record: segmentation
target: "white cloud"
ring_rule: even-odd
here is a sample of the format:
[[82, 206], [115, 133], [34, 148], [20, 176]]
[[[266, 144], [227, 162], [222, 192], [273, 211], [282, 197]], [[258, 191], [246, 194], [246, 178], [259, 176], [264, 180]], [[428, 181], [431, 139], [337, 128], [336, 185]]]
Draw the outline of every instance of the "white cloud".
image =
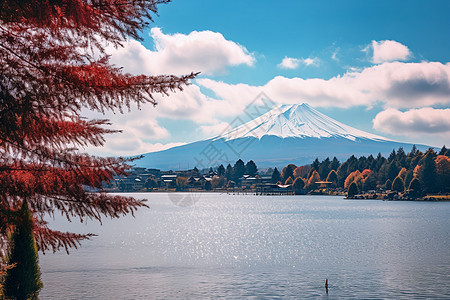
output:
[[377, 114], [373, 121], [373, 128], [380, 131], [391, 134], [413, 136], [419, 134], [446, 134], [450, 136], [450, 109], [436, 109], [429, 107], [424, 107], [426, 108], [412, 109], [404, 112], [394, 109], [388, 109]]
[[302, 60], [305, 65], [308, 66], [315, 66], [319, 65], [319, 59], [317, 58], [307, 58]]
[[215, 92], [218, 98], [227, 102], [231, 105], [238, 103], [248, 103], [259, 93], [263, 91], [270, 97], [279, 103], [292, 103], [307, 102], [314, 106], [337, 107], [365, 106], [370, 107], [381, 102], [385, 107], [408, 108], [446, 104], [450, 104], [450, 63], [444, 64], [437, 62], [407, 63], [393, 62], [378, 65], [354, 72], [348, 72], [344, 75], [331, 78], [327, 80], [315, 78], [311, 79], [276, 77], [263, 86], [252, 86], [244, 84], [233, 85], [208, 79], [197, 79], [198, 84]]
[[[408, 47], [398, 42], [391, 40], [385, 40], [378, 42], [373, 40], [371, 45], [373, 53], [372, 62], [376, 64], [381, 63], [395, 61], [404, 61], [411, 57], [412, 54], [408, 48]], [[368, 48], [365, 49], [368, 50]]]
[[103, 115], [97, 112], [85, 110], [82, 112], [83, 116], [93, 119], [109, 119], [112, 124], [111, 129], [118, 129], [123, 132], [105, 135], [106, 141], [104, 147], [95, 147], [91, 146], [86, 149], [91, 153], [97, 155], [122, 155], [126, 156], [166, 149], [184, 143], [174, 143], [162, 144], [156, 141], [170, 138], [170, 134], [168, 130], [158, 124], [156, 109], [151, 105], [144, 105], [140, 110], [133, 108], [129, 111], [122, 113], [124, 114], [108, 112]]
[[299, 68], [300, 64], [304, 64], [306, 66], [315, 66], [319, 64], [319, 59], [317, 58], [311, 58], [301, 59], [293, 58], [285, 56], [281, 63], [277, 65], [279, 68], [284, 69], [294, 69]]
[[331, 59], [337, 62], [341, 61], [340, 60], [338, 57], [338, 54], [340, 50], [340, 48], [336, 48], [332, 53], [331, 55]]
[[134, 74], [146, 74], [150, 75], [161, 74], [177, 74], [175, 75], [187, 74], [191, 72], [202, 72], [202, 74], [210, 75], [218, 73], [224, 73], [227, 67], [232, 66], [245, 65], [252, 66], [255, 61], [254, 55], [248, 52], [246, 48], [232, 41], [225, 39], [221, 33], [209, 31], [194, 31], [186, 35], [178, 33], [172, 35], [163, 33], [160, 28], [152, 28], [151, 33], [155, 46], [153, 51], [146, 48], [139, 42], [134, 40], [129, 40], [120, 48], [108, 47], [107, 51], [111, 56], [111, 62], [124, 68], [124, 71]]
[[284, 69], [294, 69], [298, 68], [299, 64], [300, 64], [300, 60], [295, 58], [285, 57], [284, 58], [280, 64], [278, 64], [278, 67]]

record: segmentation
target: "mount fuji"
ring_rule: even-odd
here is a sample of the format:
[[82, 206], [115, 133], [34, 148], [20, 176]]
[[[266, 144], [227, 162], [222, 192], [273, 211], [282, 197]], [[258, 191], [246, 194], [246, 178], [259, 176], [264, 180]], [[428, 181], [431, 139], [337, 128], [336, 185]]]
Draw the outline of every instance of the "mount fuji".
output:
[[[183, 145], [161, 151], [144, 154], [142, 159], [136, 161], [136, 166], [169, 170], [189, 169], [195, 167], [199, 169], [207, 168], [229, 163], [233, 165], [236, 160], [241, 159], [245, 161], [253, 160], [259, 168], [274, 167], [283, 167], [291, 162], [297, 165], [310, 164], [316, 158], [322, 159], [335, 156], [342, 161], [353, 155], [360, 156], [376, 155], [380, 153], [386, 155], [402, 146], [406, 152], [414, 145], [395, 141], [376, 135], [362, 131], [339, 122], [319, 112], [304, 102], [303, 104], [283, 105], [276, 106], [266, 113], [250, 121], [213, 138]], [[419, 150], [426, 150], [430, 146], [422, 145], [416, 145]]]

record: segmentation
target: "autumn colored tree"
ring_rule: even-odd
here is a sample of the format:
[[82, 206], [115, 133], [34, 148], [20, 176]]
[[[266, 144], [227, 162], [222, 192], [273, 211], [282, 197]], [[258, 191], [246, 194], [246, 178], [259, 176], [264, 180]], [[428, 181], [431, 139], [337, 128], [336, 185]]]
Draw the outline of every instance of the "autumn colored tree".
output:
[[321, 181], [319, 173], [316, 171], [314, 171], [311, 175], [308, 180], [307, 188], [312, 190], [313, 189], [317, 188], [317, 186], [316, 182]]
[[213, 189], [223, 187], [225, 185], [226, 181], [225, 177], [224, 176], [220, 176], [214, 175], [211, 181], [211, 185]]
[[118, 158], [100, 158], [80, 152], [77, 148], [91, 145], [100, 146], [105, 142], [105, 134], [117, 132], [104, 127], [109, 124], [107, 120], [89, 120], [81, 117], [81, 109], [85, 108], [101, 112], [112, 111], [122, 112], [133, 104], [139, 106], [145, 103], [156, 104], [155, 94], [167, 95], [172, 91], [181, 90], [195, 74], [179, 77], [168, 75], [153, 76], [124, 74], [120, 68], [110, 64], [104, 48], [108, 43], [118, 47], [128, 38], [139, 39], [139, 34], [152, 18], [159, 4], [169, 2], [165, 0], [120, 1], [114, 0], [66, 0], [62, 1], [16, 0], [0, 1], [0, 240], [4, 249], [9, 247], [7, 236], [21, 226], [20, 209], [25, 203], [32, 213], [32, 232], [39, 251], [73, 248], [92, 235], [56, 231], [49, 228], [43, 217], [58, 212], [67, 217], [69, 221], [76, 218], [83, 222], [89, 219], [100, 220], [104, 217], [116, 218], [134, 212], [138, 207], [146, 206], [145, 201], [121, 196], [88, 192], [85, 187], [101, 190], [104, 183], [108, 183], [117, 175], [126, 175], [128, 159]]
[[294, 178], [299, 178], [297, 177], [305, 178], [308, 174], [310, 168], [312, 168], [308, 165], [304, 165], [306, 166], [300, 166], [294, 169], [293, 174]]
[[285, 181], [289, 178], [291, 177], [292, 178], [294, 177], [293, 173], [296, 168], [297, 168], [296, 165], [292, 164], [290, 164], [288, 165], [282, 169], [281, 176], [282, 180]]
[[178, 191], [182, 191], [187, 187], [188, 183], [188, 178], [186, 177], [178, 176], [176, 180], [176, 190]]
[[284, 184], [287, 185], [292, 185], [294, 181], [293, 181], [292, 177], [288, 177], [285, 182]]
[[362, 176], [361, 172], [358, 170], [355, 171], [350, 173], [345, 180], [344, 184], [344, 188], [347, 189], [349, 188], [350, 184], [354, 182], [358, 185], [360, 184], [363, 177]]
[[[438, 182], [438, 189], [443, 192], [449, 192], [450, 190], [450, 157], [444, 156], [445, 155], [440, 155], [435, 159], [436, 165], [436, 170]], [[443, 151], [442, 149], [441, 152]]]
[[398, 177], [399, 177], [404, 181], [405, 181], [407, 174], [407, 169], [403, 167], [399, 172], [397, 176]]

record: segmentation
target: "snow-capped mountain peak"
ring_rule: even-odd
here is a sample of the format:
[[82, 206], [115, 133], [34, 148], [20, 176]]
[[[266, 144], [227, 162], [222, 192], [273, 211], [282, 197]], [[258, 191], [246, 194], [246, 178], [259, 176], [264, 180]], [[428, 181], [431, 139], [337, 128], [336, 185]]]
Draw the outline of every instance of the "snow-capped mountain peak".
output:
[[260, 139], [264, 136], [277, 136], [283, 138], [293, 137], [302, 138], [310, 137], [315, 138], [325, 138], [338, 137], [348, 139], [353, 141], [359, 138], [381, 141], [391, 141], [389, 139], [362, 131], [339, 122], [319, 112], [306, 103], [300, 104], [278, 105], [268, 112], [213, 139], [215, 140], [219, 139], [232, 140], [247, 137], [254, 137]]

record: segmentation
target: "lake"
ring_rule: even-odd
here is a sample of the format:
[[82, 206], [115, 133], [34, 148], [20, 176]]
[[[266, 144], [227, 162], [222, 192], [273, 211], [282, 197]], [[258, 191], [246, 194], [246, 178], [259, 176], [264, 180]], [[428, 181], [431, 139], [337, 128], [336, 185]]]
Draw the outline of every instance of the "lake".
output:
[[[327, 196], [275, 196], [231, 195], [215, 193], [189, 194], [169, 194], [131, 194], [136, 197], [149, 199], [150, 209], [141, 209], [134, 215], [114, 220], [106, 219], [101, 226], [93, 221], [87, 224], [67, 223], [63, 217], [50, 221], [55, 229], [85, 233], [91, 232], [99, 235], [67, 255], [64, 251], [39, 256], [44, 286], [40, 295], [40, 299], [131, 299], [268, 298], [313, 298], [334, 299], [338, 298], [393, 299], [450, 298], [450, 202], [391, 202], [376, 200], [346, 200], [341, 197]], [[329, 281], [328, 295], [324, 286], [327, 277]]]

